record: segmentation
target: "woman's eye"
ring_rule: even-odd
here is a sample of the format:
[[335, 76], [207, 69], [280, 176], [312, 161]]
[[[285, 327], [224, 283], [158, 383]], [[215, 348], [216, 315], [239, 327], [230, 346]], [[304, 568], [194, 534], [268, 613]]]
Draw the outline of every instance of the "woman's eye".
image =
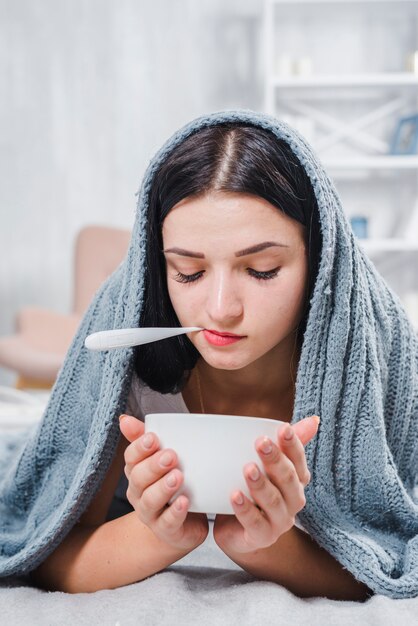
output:
[[249, 274], [258, 280], [268, 280], [273, 278], [276, 277], [281, 267], [277, 267], [273, 269], [268, 271], [257, 271], [250, 268], [248, 268], [248, 270]]
[[179, 282], [186, 283], [195, 282], [203, 273], [203, 271], [190, 275], [187, 275], [180, 272], [179, 272], [175, 275], [175, 279]]
[[[251, 268], [247, 268], [248, 273], [253, 277], [258, 280], [268, 280], [274, 278], [278, 273], [281, 267], [278, 267], [268, 271], [256, 271]], [[184, 274], [179, 271], [175, 276], [175, 280], [182, 283], [190, 283], [196, 281], [203, 275], [204, 271], [201, 271], [191, 275]]]

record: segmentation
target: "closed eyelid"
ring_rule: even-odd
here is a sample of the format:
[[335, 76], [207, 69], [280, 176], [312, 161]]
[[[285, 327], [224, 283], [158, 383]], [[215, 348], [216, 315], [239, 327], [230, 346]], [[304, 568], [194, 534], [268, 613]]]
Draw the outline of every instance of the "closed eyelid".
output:
[[[269, 270], [259, 271], [247, 267], [246, 271], [249, 276], [259, 282], [264, 282], [264, 283], [277, 277], [282, 267], [278, 266], [274, 268]], [[173, 277], [175, 281], [180, 283], [187, 284], [191, 284], [199, 282], [202, 277], [205, 273], [204, 269], [203, 271], [188, 273], [190, 274], [179, 272]]]

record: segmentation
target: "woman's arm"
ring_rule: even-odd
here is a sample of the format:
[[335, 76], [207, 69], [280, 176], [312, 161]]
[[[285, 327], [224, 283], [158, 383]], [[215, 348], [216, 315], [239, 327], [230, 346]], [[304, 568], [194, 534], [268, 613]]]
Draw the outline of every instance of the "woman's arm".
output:
[[245, 570], [257, 577], [275, 582], [285, 587], [298, 596], [304, 598], [320, 596], [324, 596], [330, 599], [339, 600], [365, 601], [373, 592], [365, 585], [354, 578], [351, 573], [347, 570], [325, 550], [318, 545], [309, 535], [295, 526], [290, 530], [282, 534], [276, 543], [267, 548], [244, 554], [240, 554], [227, 551], [226, 555]]
[[76, 525], [59, 546], [30, 576], [35, 584], [50, 591], [63, 591], [69, 593], [82, 593], [115, 588], [142, 580], [164, 569], [184, 556], [191, 550], [180, 550], [160, 541], [148, 527], [139, 520], [135, 511], [97, 527]]
[[[254, 463], [244, 467], [244, 473], [251, 500], [238, 490], [230, 498], [236, 516], [221, 515], [216, 517], [213, 532], [216, 543], [234, 562], [254, 576], [278, 583], [300, 597], [322, 596], [339, 600], [365, 600], [371, 592], [366, 585], [359, 582], [335, 559], [306, 533], [295, 526], [295, 515], [306, 505], [304, 490], [310, 480], [310, 474], [307, 468], [304, 446], [316, 432], [319, 420], [314, 416], [302, 420], [293, 426], [288, 425], [279, 432], [277, 444], [265, 438], [256, 439], [256, 449], [264, 466], [264, 472], [258, 471], [251, 481], [251, 471], [258, 466]], [[263, 443], [269, 443], [268, 449], [264, 448]], [[238, 503], [237, 496], [241, 497], [242, 503]]]
[[34, 584], [49, 590], [58, 590], [70, 593], [89, 592], [107, 588], [113, 588], [139, 581], [163, 569], [186, 555], [189, 551], [179, 550], [161, 542], [148, 527], [141, 522], [135, 511], [111, 521], [105, 521], [112, 498], [124, 467], [124, 452], [129, 442], [121, 435], [116, 452], [105, 478], [96, 495], [78, 522], [59, 546], [31, 575]]

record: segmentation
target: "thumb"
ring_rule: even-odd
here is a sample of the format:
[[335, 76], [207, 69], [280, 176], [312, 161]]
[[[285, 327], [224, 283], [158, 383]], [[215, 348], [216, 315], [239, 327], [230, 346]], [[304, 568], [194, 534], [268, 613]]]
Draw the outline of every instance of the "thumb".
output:
[[130, 442], [132, 442], [141, 436], [144, 432], [145, 428], [145, 423], [133, 416], [124, 414], [119, 417], [120, 425], [120, 429], [125, 438]]
[[303, 445], [306, 445], [317, 433], [320, 420], [319, 416], [313, 415], [315, 416], [310, 416], [303, 419], [292, 426], [296, 435], [298, 436]]

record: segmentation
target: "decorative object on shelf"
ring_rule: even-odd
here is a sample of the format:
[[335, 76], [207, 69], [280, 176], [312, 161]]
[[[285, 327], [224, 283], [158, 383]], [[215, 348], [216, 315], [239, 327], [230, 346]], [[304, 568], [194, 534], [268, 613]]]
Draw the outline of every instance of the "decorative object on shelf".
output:
[[308, 56], [304, 56], [293, 60], [292, 57], [286, 53], [282, 53], [276, 58], [275, 71], [276, 75], [281, 77], [294, 76], [292, 75], [303, 76], [312, 75], [313, 71], [313, 64], [312, 59]]
[[352, 216], [350, 219], [350, 223], [353, 231], [356, 236], [360, 239], [368, 239], [368, 219], [366, 216], [362, 216], [358, 215], [359, 216]]
[[294, 65], [294, 73], [301, 76], [306, 75], [312, 75], [313, 71], [313, 63], [311, 57], [305, 56], [295, 60]]
[[414, 74], [418, 75], [418, 50], [415, 50], [415, 51], [409, 54], [407, 58], [406, 68], [408, 72], [412, 72]]
[[403, 117], [399, 119], [393, 137], [391, 145], [390, 153], [398, 155], [417, 154], [418, 152], [418, 114], [414, 114], [414, 115]]

